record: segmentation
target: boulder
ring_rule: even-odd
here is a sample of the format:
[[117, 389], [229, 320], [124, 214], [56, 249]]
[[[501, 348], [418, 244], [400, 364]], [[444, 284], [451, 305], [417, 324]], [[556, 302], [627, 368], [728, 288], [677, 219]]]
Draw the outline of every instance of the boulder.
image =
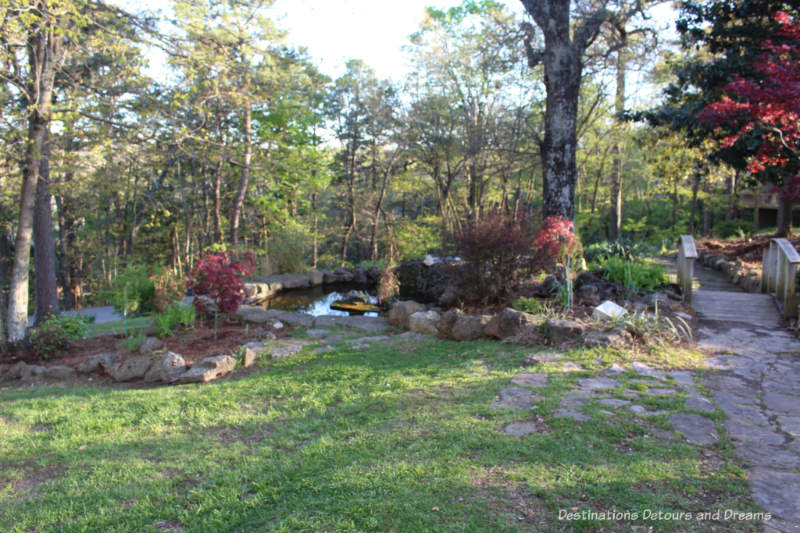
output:
[[486, 326], [484, 333], [488, 336], [503, 339], [520, 335], [525, 330], [531, 327], [538, 328], [536, 317], [530, 314], [510, 308], [505, 308], [501, 312], [494, 316]]
[[626, 309], [609, 300], [607, 300], [593, 309], [592, 316], [593, 318], [601, 320], [613, 320], [623, 316], [627, 313]]
[[76, 372], [73, 368], [68, 366], [62, 365], [53, 365], [55, 366], [47, 367], [44, 373], [44, 377], [48, 379], [67, 379], [75, 376]]
[[281, 321], [294, 326], [310, 327], [313, 322], [313, 316], [303, 313], [286, 311], [274, 309], [267, 309], [257, 306], [249, 306], [243, 305], [232, 315], [241, 321], [253, 324], [257, 324], [274, 329], [283, 329]]
[[432, 311], [421, 311], [411, 314], [408, 318], [408, 329], [413, 332], [419, 333], [436, 334], [437, 330], [436, 325], [440, 317], [439, 313]]
[[476, 340], [484, 336], [484, 329], [491, 319], [491, 315], [463, 315], [456, 320], [451, 329], [451, 338], [458, 341], [467, 341]]
[[452, 338], [452, 329], [456, 322], [463, 314], [459, 309], [452, 309], [442, 314], [440, 319], [437, 323], [437, 330], [440, 336], [444, 338]]
[[369, 280], [366, 269], [360, 266], [353, 270], [353, 282], [360, 285], [369, 285]]
[[231, 355], [222, 355], [218, 356], [205, 358], [194, 365], [186, 372], [177, 379], [177, 383], [181, 384], [188, 383], [199, 383], [211, 381], [229, 373], [235, 368], [236, 361]]
[[198, 307], [207, 315], [212, 315], [218, 312], [219, 310], [218, 304], [211, 298], [205, 295], [196, 295], [195, 294], [193, 304], [194, 302], [196, 310]]
[[244, 282], [245, 292], [245, 302], [249, 304], [263, 302], [275, 294], [271, 289], [269, 283], [257, 282]]
[[409, 326], [409, 316], [418, 312], [424, 312], [426, 309], [425, 305], [419, 303], [414, 301], [409, 300], [395, 303], [390, 309], [388, 317], [390, 323], [394, 326], [399, 327], [407, 330]]
[[269, 351], [269, 346], [263, 342], [250, 342], [242, 346], [243, 353], [242, 360], [242, 366], [247, 367], [253, 365], [258, 358]]
[[566, 342], [582, 341], [585, 327], [582, 323], [576, 321], [566, 320], [548, 320], [546, 323], [546, 333], [552, 344], [558, 344]]
[[43, 377], [46, 371], [46, 367], [38, 365], [26, 365], [21, 372], [20, 379], [23, 381], [33, 381], [39, 379]]
[[124, 382], [143, 378], [150, 368], [152, 361], [151, 356], [140, 356], [127, 359], [112, 367], [109, 372], [112, 378], [116, 381]]
[[631, 340], [631, 336], [624, 328], [614, 328], [606, 331], [592, 330], [585, 334], [584, 339], [585, 346], [591, 347], [624, 348]]
[[548, 275], [541, 284], [538, 289], [539, 294], [546, 297], [550, 297], [555, 296], [558, 292], [563, 283], [559, 278], [554, 275]]
[[607, 280], [603, 276], [603, 269], [590, 272], [583, 272], [574, 280], [574, 293], [575, 301], [592, 305], [597, 305], [606, 300], [615, 298], [617, 294], [617, 288], [615, 284]]
[[161, 340], [155, 337], [147, 337], [141, 342], [139, 350], [141, 354], [146, 354], [163, 348], [164, 344]]
[[319, 270], [311, 270], [306, 273], [309, 280], [310, 287], [315, 287], [324, 284], [324, 272]]
[[6, 376], [9, 379], [20, 379], [24, 370], [28, 365], [24, 361], [19, 361], [7, 369]]
[[99, 353], [101, 354], [90, 355], [83, 361], [77, 365], [76, 370], [80, 373], [92, 373], [101, 370], [109, 373], [110, 369], [123, 357], [117, 353]]
[[375, 266], [371, 266], [367, 271], [367, 275], [369, 280], [371, 284], [378, 284], [383, 274], [383, 270], [380, 268]]
[[283, 290], [287, 290], [301, 288], [308, 288], [310, 285], [310, 280], [308, 276], [300, 274], [281, 274], [279, 275], [273, 275], [255, 279], [254, 281], [258, 283], [263, 283], [267, 284], [271, 293], [274, 294]]
[[443, 307], [451, 307], [457, 305], [459, 301], [460, 294], [457, 287], [454, 285], [447, 285], [442, 293], [438, 299], [438, 304]]
[[165, 383], [172, 383], [182, 376], [187, 370], [187, 364], [183, 357], [179, 354], [172, 352], [165, 352], [167, 353], [157, 355], [153, 357], [151, 367], [144, 376], [144, 381], [149, 382], [154, 382], [159, 381]]

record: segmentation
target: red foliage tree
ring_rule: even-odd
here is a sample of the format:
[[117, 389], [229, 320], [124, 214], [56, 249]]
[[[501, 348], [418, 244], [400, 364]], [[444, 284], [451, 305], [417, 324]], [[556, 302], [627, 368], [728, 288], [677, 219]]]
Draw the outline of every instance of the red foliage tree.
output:
[[574, 254], [580, 249], [580, 242], [574, 231], [574, 225], [569, 219], [554, 215], [546, 218], [543, 227], [539, 228], [538, 215], [533, 213], [523, 213], [514, 218], [502, 212], [494, 211], [484, 214], [480, 220], [469, 223], [454, 235], [454, 240], [460, 256], [465, 260], [467, 267], [462, 283], [464, 293], [471, 296], [474, 301], [499, 302], [510, 292], [533, 275], [554, 266], [556, 262]]
[[[206, 254], [196, 265], [187, 280], [187, 287], [192, 290], [194, 295], [206, 295], [217, 304], [220, 311], [231, 313], [238, 309], [245, 296], [245, 289], [242, 275], [250, 275], [254, 267], [254, 259], [251, 253], [246, 254], [245, 261], [231, 260], [225, 253], [220, 254]], [[206, 312], [201, 301], [195, 298], [194, 303], [199, 312]]]
[[702, 121], [730, 131], [722, 141], [723, 147], [732, 147], [741, 140], [755, 141], [759, 143], [749, 161], [748, 170], [756, 174], [771, 174], [777, 182], [783, 183], [782, 194], [796, 200], [800, 199], [800, 125], [800, 24], [794, 23], [786, 12], [778, 12], [774, 19], [781, 24], [780, 36], [786, 39], [785, 44], [774, 44], [772, 40], [765, 41], [762, 45], [764, 52], [753, 65], [754, 69], [763, 76], [758, 79], [746, 79], [739, 77], [723, 88], [729, 94], [719, 101], [708, 105], [697, 118]]
[[555, 215], [551, 215], [545, 219], [543, 228], [536, 232], [534, 240], [535, 248], [539, 250], [554, 261], [563, 259], [574, 256], [581, 248], [580, 241], [574, 231], [574, 222], [569, 219]]

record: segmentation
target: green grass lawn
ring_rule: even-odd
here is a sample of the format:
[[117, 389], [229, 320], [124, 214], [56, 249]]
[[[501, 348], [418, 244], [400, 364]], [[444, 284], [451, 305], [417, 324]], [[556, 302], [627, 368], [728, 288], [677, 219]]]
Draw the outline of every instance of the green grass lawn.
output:
[[[754, 512], [742, 471], [733, 461], [728, 440], [704, 452], [670, 433], [666, 415], [645, 421], [620, 411], [611, 417], [594, 408], [591, 420], [582, 423], [552, 417], [560, 398], [583, 373], [564, 374], [552, 367], [534, 368], [554, 373], [541, 401], [532, 412], [491, 409], [497, 394], [522, 367], [524, 355], [538, 350], [490, 342], [459, 343], [431, 340], [424, 343], [383, 345], [355, 351], [342, 344], [334, 351], [262, 362], [256, 371], [210, 384], [151, 388], [84, 386], [19, 387], [13, 382], [0, 392], [0, 531], [386, 531], [407, 532], [454, 531], [497, 532], [538, 531], [631, 531], [631, 525], [654, 526], [656, 531], [761, 530], [756, 523], [617, 521], [558, 521], [559, 510], [678, 511], [696, 512], [727, 508]], [[509, 436], [500, 431], [507, 423], [541, 417], [546, 432], [522, 437]], [[620, 353], [573, 351], [571, 358], [591, 368], [626, 357]], [[682, 410], [682, 401], [651, 399], [650, 404], [674, 411]], [[669, 357], [675, 366], [691, 363], [693, 354], [676, 352]]]
[[92, 337], [110, 333], [123, 333], [126, 331], [130, 334], [135, 334], [145, 329], [154, 325], [154, 320], [152, 316], [129, 317], [126, 321], [116, 321], [97, 323], [89, 323], [87, 329], [87, 336]]

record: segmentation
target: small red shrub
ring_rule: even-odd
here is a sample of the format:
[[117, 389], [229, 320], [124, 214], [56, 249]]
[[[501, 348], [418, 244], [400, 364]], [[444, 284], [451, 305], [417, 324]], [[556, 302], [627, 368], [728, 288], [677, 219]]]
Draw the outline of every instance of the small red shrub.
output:
[[545, 219], [543, 228], [536, 232], [534, 240], [534, 244], [535, 248], [552, 260], [557, 261], [564, 260], [568, 257], [574, 257], [581, 249], [580, 241], [574, 230], [574, 222], [566, 218], [555, 215], [551, 215]]
[[468, 223], [453, 236], [459, 255], [467, 263], [466, 276], [461, 281], [462, 293], [472, 295], [472, 300], [499, 301], [518, 283], [539, 270], [543, 267], [541, 252], [535, 245], [538, 217], [530, 213], [525, 213], [514, 218], [497, 211], [487, 212], [480, 220]]
[[[230, 313], [235, 312], [239, 307], [245, 296], [245, 287], [241, 276], [251, 274], [254, 267], [254, 259], [251, 253], [247, 253], [245, 261], [230, 260], [226, 254], [207, 254], [198, 262], [187, 280], [187, 287], [192, 290], [195, 295], [206, 295], [217, 303], [220, 311]], [[195, 299], [195, 306], [199, 312], [204, 312], [202, 303]]]

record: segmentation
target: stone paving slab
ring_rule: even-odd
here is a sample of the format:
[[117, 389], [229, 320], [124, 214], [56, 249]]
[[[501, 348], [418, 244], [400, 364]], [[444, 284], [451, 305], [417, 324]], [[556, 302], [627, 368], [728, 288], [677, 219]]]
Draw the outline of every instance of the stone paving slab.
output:
[[[697, 338], [700, 350], [709, 355], [706, 361], [709, 373], [702, 383], [708, 388], [717, 407], [726, 414], [724, 425], [738, 456], [751, 466], [746, 472], [753, 499], [775, 518], [765, 526], [765, 531], [800, 531], [800, 420], [800, 341], [784, 328], [771, 295], [736, 292], [721, 274], [702, 268], [698, 271], [706, 286], [713, 286], [716, 290], [701, 290], [693, 293], [692, 306], [697, 318]], [[686, 405], [694, 410], [706, 404], [690, 395]]]
[[499, 396], [499, 400], [493, 403], [492, 407], [496, 409], [502, 408], [519, 409], [530, 409], [536, 401], [542, 399], [535, 395], [527, 388], [515, 387], [510, 387], [501, 390]]

